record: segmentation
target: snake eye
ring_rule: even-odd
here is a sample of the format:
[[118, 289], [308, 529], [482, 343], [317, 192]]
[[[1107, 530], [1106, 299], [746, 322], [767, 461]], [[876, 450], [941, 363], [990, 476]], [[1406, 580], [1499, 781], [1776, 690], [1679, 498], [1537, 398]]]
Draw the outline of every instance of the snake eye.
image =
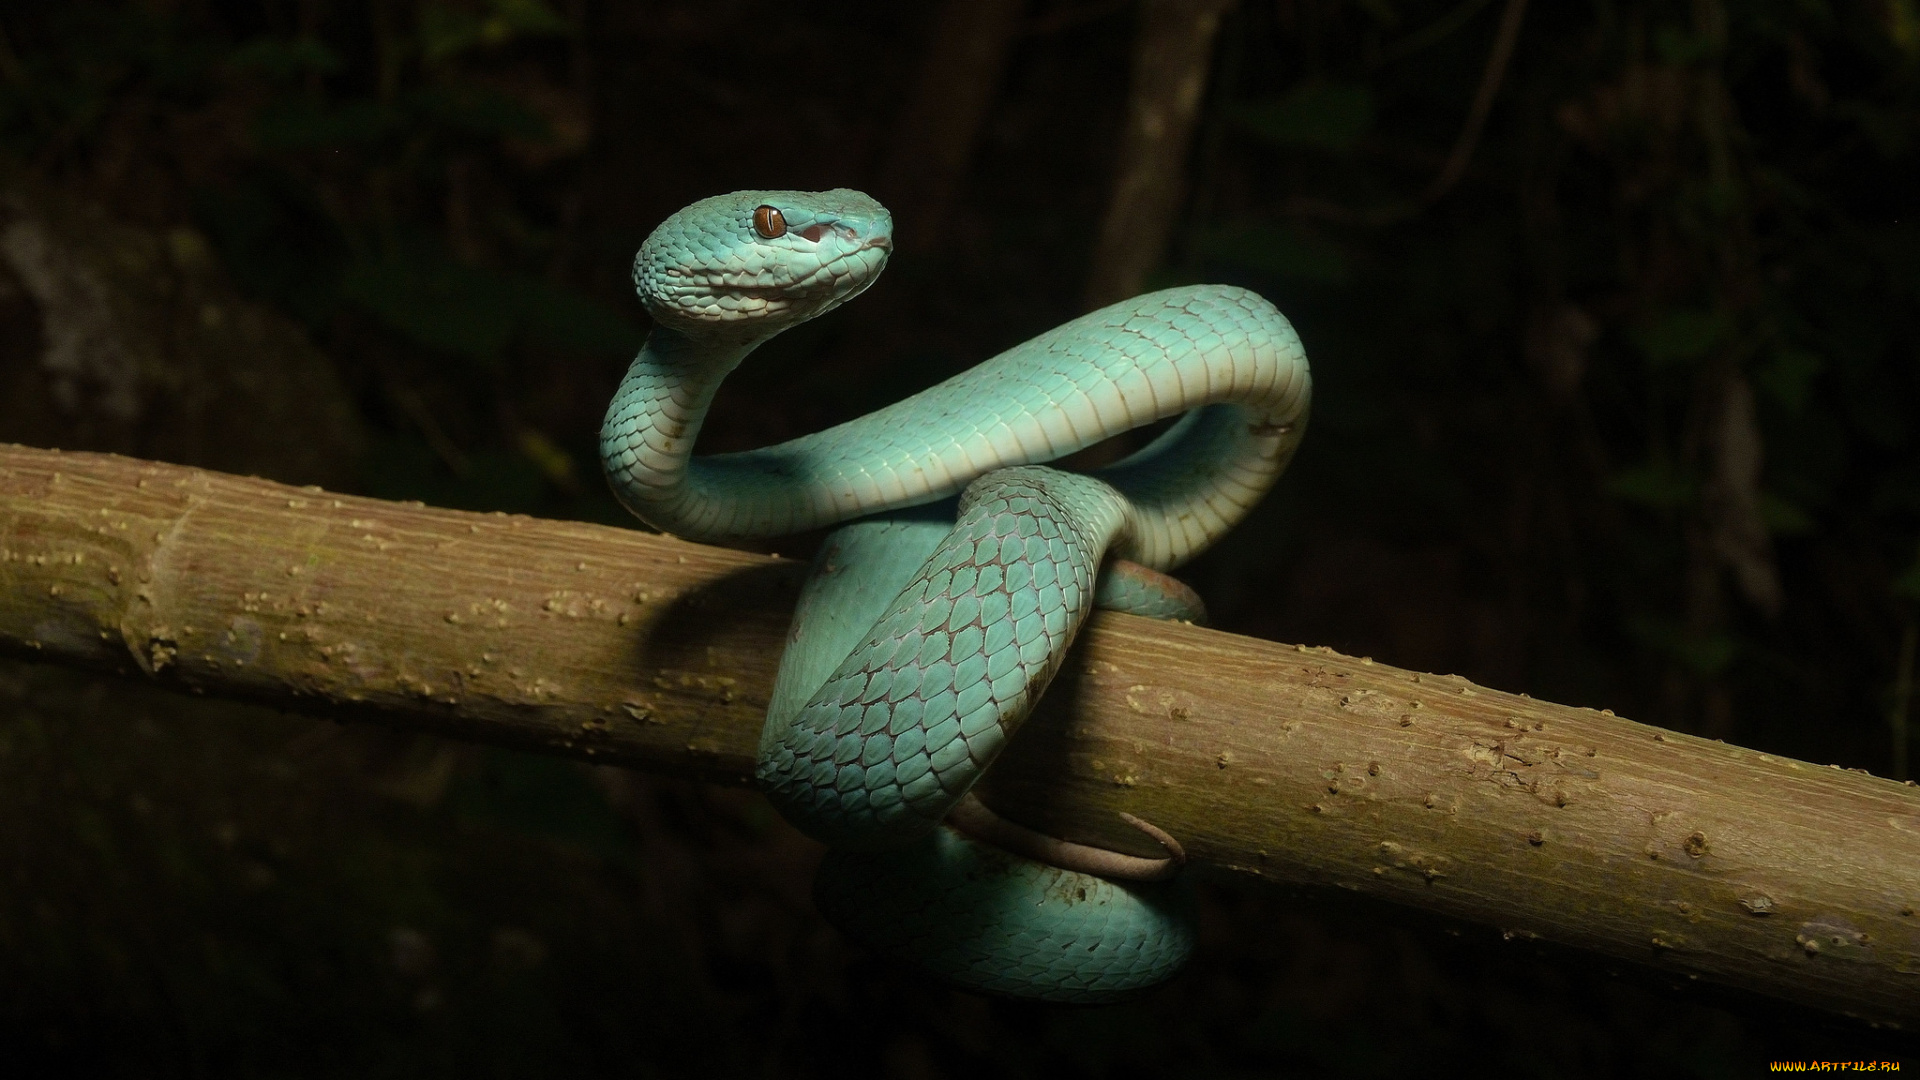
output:
[[754, 210], [753, 217], [754, 228], [758, 235], [766, 239], [774, 239], [782, 236], [788, 231], [783, 214], [779, 209], [769, 205], [761, 205]]

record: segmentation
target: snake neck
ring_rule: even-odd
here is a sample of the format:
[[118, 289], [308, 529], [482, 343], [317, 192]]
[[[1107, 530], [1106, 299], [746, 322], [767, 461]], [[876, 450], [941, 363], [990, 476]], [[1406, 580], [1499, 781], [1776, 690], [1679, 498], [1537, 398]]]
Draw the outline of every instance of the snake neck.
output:
[[684, 535], [690, 531], [687, 512], [704, 498], [692, 460], [693, 447], [720, 384], [765, 338], [720, 339], [698, 338], [668, 327], [655, 327], [627, 371], [605, 417], [601, 433], [602, 462], [615, 495], [626, 508], [646, 522], [667, 532]]

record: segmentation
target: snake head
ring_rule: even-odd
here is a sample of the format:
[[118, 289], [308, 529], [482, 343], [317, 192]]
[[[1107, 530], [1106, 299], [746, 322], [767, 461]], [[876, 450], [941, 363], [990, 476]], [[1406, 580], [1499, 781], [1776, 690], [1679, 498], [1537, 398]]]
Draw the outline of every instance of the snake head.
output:
[[655, 322], [700, 337], [760, 337], [821, 315], [865, 290], [880, 275], [891, 247], [892, 215], [876, 201], [859, 191], [837, 189], [823, 192], [741, 191], [701, 200], [672, 215], [649, 236], [636, 255], [633, 272], [636, 289]]

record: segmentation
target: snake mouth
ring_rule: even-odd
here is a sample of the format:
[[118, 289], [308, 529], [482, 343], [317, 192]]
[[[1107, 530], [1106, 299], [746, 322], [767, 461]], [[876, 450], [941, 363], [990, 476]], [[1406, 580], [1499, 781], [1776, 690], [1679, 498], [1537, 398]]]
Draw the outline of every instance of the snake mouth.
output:
[[830, 236], [837, 234], [845, 239], [857, 241], [854, 252], [876, 249], [885, 252], [890, 252], [893, 246], [890, 232], [881, 232], [862, 239], [856, 231], [843, 226], [832, 226], [821, 223], [817, 223], [795, 231], [794, 235], [806, 240], [811, 243], [818, 244]]
[[763, 275], [742, 276], [739, 272], [675, 278], [656, 295], [678, 316], [706, 324], [745, 324], [759, 320], [778, 320], [787, 324], [815, 317], [864, 292], [879, 276], [891, 247], [891, 237], [881, 233], [855, 245], [846, 247], [790, 278], [782, 280]]
[[793, 283], [790, 288], [805, 290], [824, 278], [836, 285], [849, 278], [871, 279], [877, 277], [891, 248], [891, 238], [885, 234], [879, 234], [848, 250], [844, 250], [823, 261], [812, 271]]

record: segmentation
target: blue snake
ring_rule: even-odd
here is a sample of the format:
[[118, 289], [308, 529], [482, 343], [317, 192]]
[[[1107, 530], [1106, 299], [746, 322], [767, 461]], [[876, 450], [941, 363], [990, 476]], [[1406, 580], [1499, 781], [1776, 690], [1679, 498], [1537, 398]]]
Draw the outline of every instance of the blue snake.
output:
[[[1095, 1003], [1119, 999], [1171, 977], [1195, 947], [1194, 905], [1175, 838], [1128, 816], [1167, 850], [1165, 858], [1140, 858], [1058, 840], [997, 816], [969, 791], [1032, 709], [1093, 606], [1198, 621], [1199, 598], [1165, 573], [1213, 543], [1261, 498], [1288, 463], [1306, 426], [1311, 380], [1297, 334], [1275, 307], [1245, 288], [1199, 285], [1146, 294], [1078, 318], [903, 401], [827, 430], [759, 450], [694, 458], [691, 449], [720, 382], [761, 343], [860, 294], [881, 274], [892, 245], [892, 216], [868, 195], [840, 191], [742, 191], [698, 201], [662, 222], [636, 254], [633, 281], [655, 325], [612, 400], [601, 433], [602, 464], [621, 503], [653, 527], [695, 541], [763, 538], [834, 526], [803, 588], [768, 710], [755, 777], [781, 814], [829, 849], [817, 876], [816, 901], [831, 922], [879, 953], [971, 990], [1059, 1002]], [[1145, 424], [1180, 417], [1141, 451], [1091, 475], [1039, 465]]]

